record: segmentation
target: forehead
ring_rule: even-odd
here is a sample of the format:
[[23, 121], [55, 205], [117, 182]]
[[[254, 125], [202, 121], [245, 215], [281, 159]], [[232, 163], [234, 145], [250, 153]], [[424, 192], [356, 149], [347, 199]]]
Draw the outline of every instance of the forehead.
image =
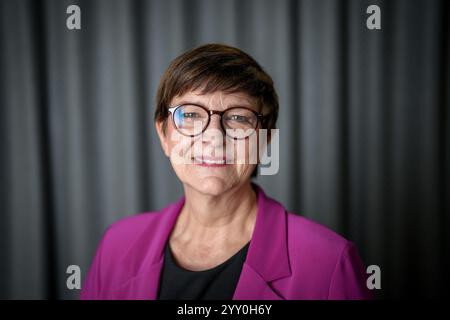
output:
[[202, 94], [201, 90], [196, 90], [194, 91], [189, 91], [182, 95], [177, 96], [172, 99], [171, 105], [174, 105], [188, 103], [194, 103], [202, 105], [206, 107], [222, 108], [224, 109], [233, 106], [241, 106], [248, 107], [253, 109], [257, 107], [254, 98], [243, 92], [236, 92], [230, 93], [222, 91], [219, 91], [211, 93]]

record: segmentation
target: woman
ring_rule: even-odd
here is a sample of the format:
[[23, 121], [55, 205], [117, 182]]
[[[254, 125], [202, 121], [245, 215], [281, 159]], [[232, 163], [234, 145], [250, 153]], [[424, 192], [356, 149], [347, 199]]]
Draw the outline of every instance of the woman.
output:
[[155, 124], [162, 146], [184, 188], [184, 197], [158, 212], [146, 213], [123, 219], [110, 227], [104, 235], [82, 289], [81, 298], [86, 299], [362, 299], [371, 297], [365, 285], [364, 268], [352, 243], [320, 225], [287, 211], [281, 204], [266, 196], [262, 189], [250, 181], [256, 172], [257, 162], [249, 161], [262, 151], [260, 131], [274, 129], [278, 113], [278, 99], [271, 79], [252, 57], [238, 49], [223, 45], [209, 44], [189, 51], [176, 58], [163, 75], [157, 94]]

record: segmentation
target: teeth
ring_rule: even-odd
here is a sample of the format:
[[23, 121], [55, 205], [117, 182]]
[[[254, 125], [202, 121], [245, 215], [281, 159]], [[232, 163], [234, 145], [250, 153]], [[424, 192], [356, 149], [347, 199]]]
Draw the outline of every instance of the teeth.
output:
[[223, 160], [211, 160], [203, 159], [203, 162], [207, 164], [223, 164], [226, 162], [222, 159]]
[[225, 160], [223, 159], [218, 159], [214, 160], [199, 158], [200, 157], [195, 157], [195, 159], [197, 162], [209, 164], [224, 164], [225, 162]]

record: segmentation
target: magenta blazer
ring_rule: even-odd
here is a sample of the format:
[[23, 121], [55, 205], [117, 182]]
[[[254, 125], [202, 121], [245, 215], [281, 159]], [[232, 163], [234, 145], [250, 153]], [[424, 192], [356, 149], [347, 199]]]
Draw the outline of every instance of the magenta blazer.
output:
[[[256, 223], [248, 251], [233, 298], [243, 300], [308, 299], [368, 299], [372, 297], [371, 292], [367, 289], [365, 269], [353, 244], [325, 227], [295, 214], [286, 211], [280, 203], [266, 196], [260, 187], [254, 184], [258, 202]], [[81, 291], [81, 299], [156, 299], [164, 260], [164, 247], [185, 200], [183, 196], [179, 201], [168, 206], [160, 211], [140, 214], [125, 218], [111, 225], [103, 236]]]

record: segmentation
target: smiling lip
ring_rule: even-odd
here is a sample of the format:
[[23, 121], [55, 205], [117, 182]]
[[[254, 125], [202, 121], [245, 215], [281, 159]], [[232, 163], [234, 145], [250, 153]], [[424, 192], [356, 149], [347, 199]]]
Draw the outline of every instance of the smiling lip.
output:
[[227, 165], [225, 157], [221, 158], [207, 157], [196, 157], [192, 160], [194, 160], [194, 164], [202, 166], [213, 167], [223, 167]]

